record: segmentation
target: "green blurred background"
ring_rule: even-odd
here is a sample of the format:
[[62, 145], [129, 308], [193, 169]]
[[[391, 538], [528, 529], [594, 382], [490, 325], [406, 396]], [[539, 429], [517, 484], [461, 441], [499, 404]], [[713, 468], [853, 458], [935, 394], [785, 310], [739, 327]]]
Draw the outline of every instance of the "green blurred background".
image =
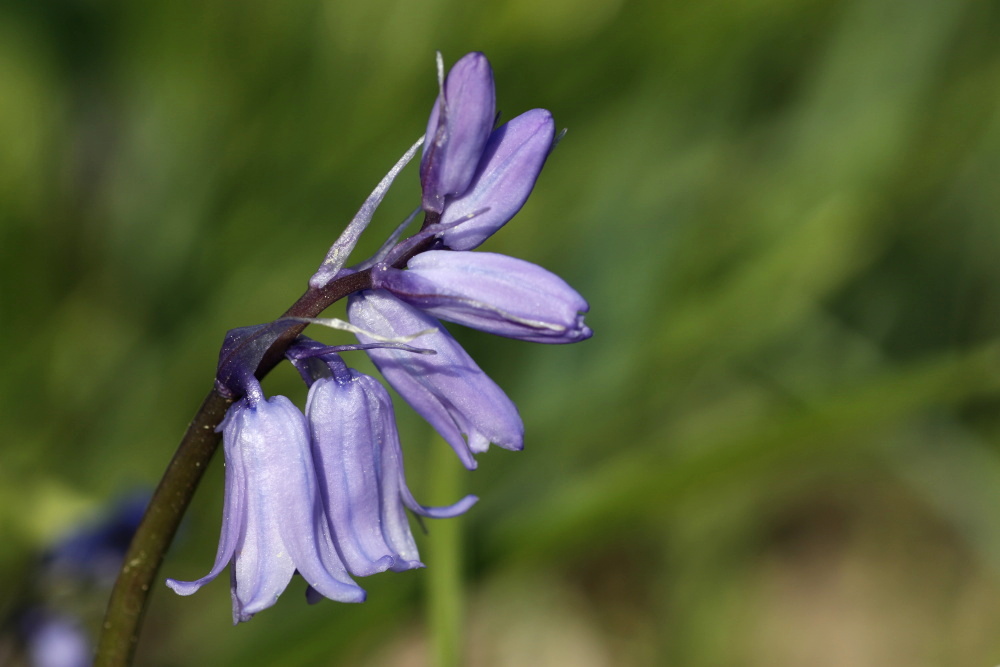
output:
[[[594, 339], [575, 346], [538, 346], [452, 329], [520, 407], [528, 429], [524, 453], [491, 450], [474, 473], [460, 473], [454, 455], [400, 402], [399, 415], [412, 486], [422, 502], [444, 502], [470, 491], [483, 499], [463, 520], [432, 523], [422, 548], [427, 570], [370, 577], [366, 605], [306, 604], [297, 580], [274, 608], [233, 629], [226, 581], [217, 581], [189, 599], [156, 589], [138, 656], [143, 665], [435, 665], [428, 593], [454, 572], [447, 542], [460, 540], [463, 665], [989, 666], [1000, 662], [1000, 4], [983, 0], [578, 0], [299, 2], [11, 0], [0, 6], [0, 418], [0, 609], [10, 609], [39, 550], [122, 493], [155, 483], [211, 380], [218, 347], [227, 328], [268, 321], [295, 299], [335, 236], [396, 158], [422, 133], [435, 93], [434, 50], [450, 64], [472, 49], [491, 57], [504, 117], [541, 105], [568, 131], [523, 212], [483, 248], [535, 261], [562, 275], [589, 299]], [[208, 571], [218, 537], [223, 471], [215, 460], [161, 574], [190, 580]], [[370, 252], [419, 199], [413, 166], [388, 196], [360, 250]], [[47, 592], [98, 626], [104, 592]], [[283, 368], [265, 383], [267, 391], [305, 398], [293, 373]]]

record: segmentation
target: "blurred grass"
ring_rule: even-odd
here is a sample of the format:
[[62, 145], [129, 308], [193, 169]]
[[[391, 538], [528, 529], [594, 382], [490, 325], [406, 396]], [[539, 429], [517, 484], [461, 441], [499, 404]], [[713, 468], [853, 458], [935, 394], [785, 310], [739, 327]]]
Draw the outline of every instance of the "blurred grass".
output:
[[[467, 550], [467, 664], [650, 664], [993, 665], [1000, 650], [998, 487], [1000, 268], [1000, 3], [971, 0], [823, 0], [496, 2], [243, 3], [14, 0], [0, 8], [0, 415], [6, 441], [0, 451], [0, 590], [14, 590], [34, 552], [116, 493], [155, 481], [206, 388], [225, 329], [270, 319], [296, 297], [337, 232], [388, 167], [422, 130], [434, 95], [433, 50], [451, 62], [473, 48], [491, 56], [504, 117], [544, 105], [568, 131], [522, 214], [484, 249], [525, 257], [561, 274], [590, 300], [594, 339], [576, 347], [542, 348], [463, 331], [455, 332], [518, 404], [528, 427], [525, 453], [492, 452], [461, 485], [483, 500], [462, 522]], [[219, 582], [190, 599], [155, 593], [139, 664], [430, 664], [423, 588], [429, 571], [371, 577], [367, 604], [306, 606], [294, 589], [248, 626], [229, 628], [228, 590]], [[163, 574], [194, 577], [208, 567], [218, 532], [222, 465], [215, 463]], [[412, 483], [420, 499], [431, 498], [427, 428], [401, 407], [400, 420]], [[391, 192], [360, 252], [372, 249], [417, 200], [414, 171]], [[277, 373], [267, 389], [302, 399], [293, 374]]]

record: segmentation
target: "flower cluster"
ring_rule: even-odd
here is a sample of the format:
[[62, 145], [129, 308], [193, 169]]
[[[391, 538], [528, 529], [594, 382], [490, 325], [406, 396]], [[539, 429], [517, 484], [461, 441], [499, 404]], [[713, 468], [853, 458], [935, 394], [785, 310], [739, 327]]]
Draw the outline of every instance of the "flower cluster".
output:
[[411, 215], [371, 259], [345, 269], [346, 260], [392, 181], [422, 143], [415, 144], [372, 193], [310, 280], [310, 290], [318, 294], [338, 281], [353, 280], [359, 286], [348, 296], [348, 322], [336, 326], [355, 332], [360, 344], [330, 347], [299, 335], [284, 352], [310, 388], [304, 413], [284, 396], [266, 397], [255, 375], [262, 358], [303, 319], [287, 319], [229, 332], [221, 354], [216, 387], [234, 400], [221, 426], [226, 467], [223, 529], [214, 565], [206, 577], [190, 582], [167, 580], [178, 594], [189, 595], [232, 565], [233, 622], [239, 622], [274, 604], [296, 571], [307, 581], [309, 598], [361, 602], [366, 594], [351, 578], [422, 567], [405, 510], [429, 518], [449, 518], [465, 512], [477, 499], [470, 495], [447, 507], [429, 508], [416, 503], [407, 486], [391, 399], [379, 380], [348, 367], [339, 354], [348, 350], [365, 350], [388, 384], [450, 443], [467, 469], [476, 468], [474, 456], [494, 444], [512, 451], [522, 449], [524, 427], [515, 405], [441, 325], [439, 318], [506, 337], [545, 343], [568, 343], [587, 339], [592, 333], [582, 320], [588, 303], [564, 281], [539, 266], [509, 256], [473, 251], [522, 208], [555, 141], [552, 115], [543, 109], [530, 110], [497, 128], [492, 70], [484, 55], [472, 52], [459, 60], [445, 79], [439, 62], [440, 91], [427, 126], [420, 169], [424, 224], [419, 232], [399, 242]]

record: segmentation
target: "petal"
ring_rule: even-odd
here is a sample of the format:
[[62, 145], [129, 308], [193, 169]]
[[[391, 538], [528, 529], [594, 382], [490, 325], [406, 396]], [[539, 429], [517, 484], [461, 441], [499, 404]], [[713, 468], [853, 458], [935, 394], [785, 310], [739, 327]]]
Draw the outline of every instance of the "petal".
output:
[[401, 494], [404, 505], [411, 511], [423, 517], [438, 519], [453, 518], [465, 513], [478, 501], [478, 497], [474, 495], [467, 495], [452, 505], [436, 507], [432, 507], [420, 505], [414, 498], [406, 483], [405, 478], [401, 478]]
[[449, 202], [442, 217], [441, 223], [451, 223], [470, 217], [468, 221], [442, 232], [442, 239], [448, 247], [457, 250], [470, 250], [478, 246], [507, 222], [520, 210], [530, 193], [552, 146], [554, 135], [554, 122], [549, 111], [542, 109], [535, 109], [524, 113], [493, 131], [486, 146], [472, 182], [464, 194]]
[[[418, 337], [416, 345], [436, 351], [435, 355], [420, 355], [393, 349], [371, 349], [367, 353], [393, 388], [449, 442], [467, 468], [472, 469], [477, 465], [471, 454], [485, 451], [491, 442], [507, 449], [518, 450], [523, 447], [523, 424], [515, 406], [503, 392], [476, 364], [439, 322], [381, 290], [373, 290], [353, 294], [350, 298], [348, 312], [351, 323], [377, 334], [387, 336], [404, 336], [435, 327], [438, 331]], [[359, 334], [359, 339], [365, 342], [367, 337]]]
[[474, 52], [466, 55], [453, 66], [444, 83], [442, 93], [434, 104], [428, 123], [421, 166], [424, 209], [442, 213], [446, 196], [460, 195], [467, 189], [475, 173], [492, 128], [495, 115], [495, 96], [493, 76], [489, 62], [483, 54]]
[[241, 458], [246, 476], [246, 516], [242, 540], [237, 550], [233, 574], [234, 621], [247, 621], [256, 613], [273, 605], [287, 586], [295, 570], [295, 565], [282, 537], [281, 524], [302, 510], [301, 506], [281, 504], [280, 487], [290, 482], [287, 478], [289, 471], [285, 463], [287, 456], [294, 453], [296, 439], [307, 437], [297, 431], [304, 429], [304, 423], [297, 423], [296, 410], [285, 397], [275, 397], [258, 403], [256, 408], [244, 410], [239, 421], [235, 420], [228, 426], [237, 430], [237, 438], [234, 444], [234, 457]]
[[238, 451], [239, 433], [243, 423], [242, 415], [248, 408], [244, 398], [231, 405], [223, 422], [223, 448], [225, 460], [225, 485], [222, 529], [219, 546], [213, 567], [207, 575], [197, 580], [189, 582], [167, 579], [167, 585], [179, 595], [190, 595], [197, 591], [200, 587], [216, 578], [230, 561], [239, 542], [245, 521], [246, 505], [246, 478], [242, 458]]
[[399, 481], [403, 476], [401, 448], [390, 397], [384, 387], [372, 377], [359, 374], [358, 380], [364, 387], [370, 399], [373, 422], [379, 424], [380, 438], [376, 441], [380, 474], [381, 534], [396, 556], [396, 560], [392, 567], [393, 571], [400, 571], [423, 567], [401, 499]]
[[350, 573], [365, 576], [388, 569], [394, 562], [393, 554], [383, 538], [380, 528], [380, 477], [377, 443], [383, 436], [373, 414], [367, 392], [360, 382], [352, 380], [343, 383], [333, 378], [321, 378], [310, 387], [306, 411], [312, 435], [312, 451], [317, 468], [323, 503], [336, 536], [336, 544]]
[[282, 542], [295, 567], [310, 586], [329, 598], [343, 602], [363, 602], [366, 592], [353, 582], [333, 548], [321, 502], [310, 444], [309, 428], [303, 413], [285, 397], [277, 396], [269, 401], [276, 407], [280, 407], [284, 414], [274, 425], [282, 427], [273, 434], [266, 456], [271, 457], [270, 466], [273, 472], [268, 476], [269, 492], [273, 499], [269, 506], [278, 525]]
[[526, 261], [495, 253], [451, 251], [426, 251], [410, 259], [406, 272], [379, 265], [373, 273], [374, 286], [389, 290], [396, 296], [436, 317], [507, 337], [542, 343], [571, 343], [589, 338], [593, 332], [583, 323], [583, 315], [589, 308], [587, 302], [561, 278], [539, 266]]

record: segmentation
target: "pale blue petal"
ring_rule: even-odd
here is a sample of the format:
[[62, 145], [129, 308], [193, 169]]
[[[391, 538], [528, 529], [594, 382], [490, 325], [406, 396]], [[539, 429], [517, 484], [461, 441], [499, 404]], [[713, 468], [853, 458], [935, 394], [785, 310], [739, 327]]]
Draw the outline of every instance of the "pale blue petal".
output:
[[312, 447], [325, 507], [335, 534], [335, 542], [349, 571], [357, 576], [365, 576], [388, 569], [393, 563], [393, 555], [380, 532], [379, 465], [375, 443], [381, 438], [380, 427], [373, 416], [368, 394], [357, 379], [343, 383], [333, 378], [320, 378], [310, 388], [306, 411], [312, 434]]
[[[476, 364], [439, 322], [380, 289], [353, 294], [347, 309], [352, 324], [381, 336], [394, 337], [409, 335], [434, 327], [437, 331], [419, 337], [414, 344], [436, 351], [435, 355], [419, 355], [392, 349], [371, 349], [368, 353], [385, 378], [408, 403], [429, 422], [455, 450], [464, 464], [471, 469], [476, 466], [472, 454], [485, 451], [491, 442], [507, 449], [518, 450], [523, 447], [523, 424], [515, 406], [503, 392]], [[370, 342], [366, 336], [359, 335], [361, 342]]]
[[480, 53], [469, 53], [455, 64], [445, 80], [442, 92], [435, 103], [428, 122], [420, 173], [423, 192], [423, 205], [425, 210], [440, 213], [445, 208], [445, 197], [459, 195], [466, 191], [475, 173], [491, 131], [495, 115], [495, 96], [492, 70], [486, 57]]
[[552, 343], [570, 343], [588, 339], [592, 331], [583, 323], [583, 315], [589, 308], [587, 302], [561, 278], [541, 267], [526, 261], [495, 253], [451, 251], [427, 251], [412, 257], [405, 271], [379, 265], [373, 273], [374, 286], [388, 290], [401, 299], [433, 316], [499, 335], [533, 342]]

